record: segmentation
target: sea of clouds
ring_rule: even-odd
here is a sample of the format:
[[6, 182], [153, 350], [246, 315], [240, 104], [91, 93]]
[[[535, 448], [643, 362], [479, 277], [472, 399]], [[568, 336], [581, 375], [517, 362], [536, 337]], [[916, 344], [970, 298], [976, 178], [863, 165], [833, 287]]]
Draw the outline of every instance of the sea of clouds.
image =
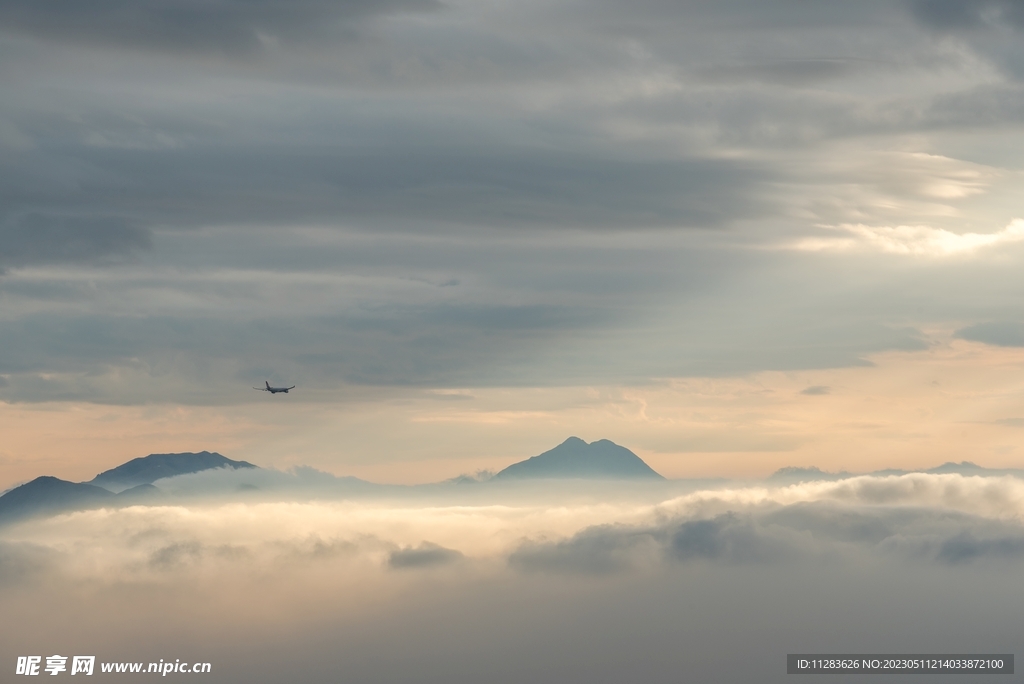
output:
[[681, 482], [622, 487], [609, 483], [501, 487], [494, 483], [387, 490], [356, 496], [322, 487], [312, 493], [247, 491], [215, 496], [209, 480], [225, 483], [225, 472], [162, 482], [169, 495], [155, 505], [83, 511], [20, 523], [0, 531], [0, 596], [6, 617], [0, 630], [1, 667], [13, 667], [17, 655], [95, 654], [100, 661], [193, 660], [214, 663], [206, 681], [495, 682], [784, 681], [786, 652], [900, 652], [1013, 653], [1024, 623], [1019, 577], [1024, 565], [1024, 480], [923, 473], [777, 486], [720, 484], [707, 488]]

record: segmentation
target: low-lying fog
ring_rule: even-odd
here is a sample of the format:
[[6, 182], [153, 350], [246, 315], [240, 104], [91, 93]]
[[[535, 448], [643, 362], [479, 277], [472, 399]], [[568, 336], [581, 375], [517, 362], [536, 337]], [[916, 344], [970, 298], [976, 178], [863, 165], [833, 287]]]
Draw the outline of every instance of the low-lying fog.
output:
[[[96, 655], [98, 661], [209, 661], [211, 675], [167, 674], [211, 682], [784, 682], [786, 652], [1014, 653], [1024, 626], [1024, 526], [1024, 481], [1009, 477], [915, 474], [780, 486], [672, 482], [622, 485], [611, 483], [487, 483], [410, 489], [280, 485], [296, 475], [264, 474], [281, 482], [251, 482], [252, 474], [215, 472], [161, 481], [167, 496], [151, 505], [83, 511], [20, 523], [0, 530], [0, 657], [9, 673], [20, 655]], [[101, 674], [96, 678], [131, 682], [132, 674]], [[236, 490], [244, 474], [257, 489]]]

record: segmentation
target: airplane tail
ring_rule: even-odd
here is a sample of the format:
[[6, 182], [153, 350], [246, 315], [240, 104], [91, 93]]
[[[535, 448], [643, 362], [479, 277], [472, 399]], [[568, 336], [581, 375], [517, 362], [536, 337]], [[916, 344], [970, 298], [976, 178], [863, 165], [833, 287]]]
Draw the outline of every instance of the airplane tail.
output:
[[265, 384], [268, 391], [270, 389], [269, 382], [270, 381], [265, 381]]

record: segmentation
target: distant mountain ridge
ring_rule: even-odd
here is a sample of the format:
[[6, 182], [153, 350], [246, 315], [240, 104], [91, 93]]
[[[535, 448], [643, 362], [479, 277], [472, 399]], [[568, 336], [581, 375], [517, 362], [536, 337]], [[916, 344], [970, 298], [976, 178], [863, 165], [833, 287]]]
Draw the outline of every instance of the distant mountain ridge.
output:
[[[215, 452], [202, 451], [197, 453], [155, 454], [134, 459], [100, 474], [88, 482], [75, 483], [48, 476], [39, 477], [0, 495], [0, 526], [32, 517], [96, 508], [151, 504], [167, 495], [151, 483], [161, 479], [218, 469], [259, 469], [251, 463], [229, 459]], [[536, 456], [513, 464], [494, 475], [485, 471], [424, 487], [452, 486], [506, 481], [577, 479], [619, 481], [660, 481], [665, 479], [630, 450], [605, 439], [589, 443], [577, 437], [570, 437], [556, 447]], [[926, 470], [914, 471], [892, 469], [860, 474], [845, 472], [830, 473], [815, 467], [783, 467], [767, 478], [767, 482], [778, 485], [807, 481], [834, 481], [865, 475], [880, 477], [904, 475], [913, 472], [991, 477], [1012, 476], [1024, 479], [1024, 470], [986, 468], [964, 460], [960, 463], [949, 462]], [[331, 482], [350, 481], [371, 486], [354, 478], [340, 478], [318, 473]], [[242, 483], [234, 492], [258, 489], [255, 485]], [[387, 485], [371, 485], [383, 488]]]
[[85, 483], [74, 483], [50, 476], [41, 476], [0, 496], [0, 523], [7, 523], [39, 515], [52, 515], [73, 510], [83, 510], [110, 505], [119, 506], [130, 505], [148, 501], [160, 493], [157, 488], [149, 484], [144, 484], [115, 494], [103, 488]]
[[988, 468], [966, 461], [960, 463], [950, 462], [925, 470], [919, 470], [887, 469], [858, 474], [842, 471], [834, 473], [823, 471], [816, 467], [785, 467], [778, 470], [769, 477], [768, 481], [786, 481], [790, 482], [805, 481], [835, 481], [864, 475], [880, 477], [904, 475], [914, 473], [939, 474], [957, 474], [965, 476], [973, 476], [994, 477], [1006, 475], [1024, 479], [1024, 469], [996, 469]]
[[561, 444], [541, 454], [511, 465], [496, 474], [492, 479], [501, 480], [544, 478], [619, 479], [665, 479], [629, 449], [604, 439], [589, 443], [577, 437], [570, 437]]
[[8, 491], [0, 497], [0, 525], [40, 515], [53, 515], [63, 512], [109, 506], [123, 506], [149, 502], [163, 493], [151, 483], [159, 479], [219, 468], [258, 468], [248, 462], [229, 459], [217, 453], [204, 451], [199, 453], [155, 454], [134, 459], [98, 475], [89, 482], [76, 483], [49, 476], [42, 476]]
[[88, 508], [95, 504], [111, 503], [116, 495], [103, 488], [87, 484], [69, 482], [50, 476], [41, 476], [6, 493], [0, 499], [0, 520], [7, 522], [46, 513], [54, 513], [71, 508]]
[[197, 472], [210, 469], [228, 467], [235, 469], [242, 468], [257, 468], [252, 463], [229, 459], [216, 452], [201, 451], [197, 453], [151, 454], [147, 456], [134, 459], [98, 475], [86, 484], [98, 486], [111, 491], [119, 491], [145, 484], [151, 484], [159, 479]]

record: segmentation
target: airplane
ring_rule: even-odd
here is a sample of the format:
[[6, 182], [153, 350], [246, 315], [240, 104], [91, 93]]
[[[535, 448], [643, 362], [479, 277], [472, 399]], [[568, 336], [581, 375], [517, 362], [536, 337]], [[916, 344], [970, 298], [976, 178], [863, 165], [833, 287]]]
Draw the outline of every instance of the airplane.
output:
[[269, 392], [273, 394], [276, 393], [288, 393], [290, 389], [294, 389], [296, 386], [286, 387], [273, 387], [269, 385], [269, 382], [265, 381], [266, 387], [264, 388], [255, 387], [252, 389]]

